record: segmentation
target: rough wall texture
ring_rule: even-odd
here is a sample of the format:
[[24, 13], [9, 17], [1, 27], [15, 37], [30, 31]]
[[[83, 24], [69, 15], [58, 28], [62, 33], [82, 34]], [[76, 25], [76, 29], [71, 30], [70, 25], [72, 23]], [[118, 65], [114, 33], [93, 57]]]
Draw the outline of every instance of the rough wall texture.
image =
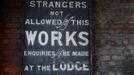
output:
[[94, 38], [93, 45], [93, 53], [94, 63], [93, 61], [94, 66], [93, 71], [94, 69], [94, 75], [134, 75], [134, 36], [134, 0], [93, 0], [93, 33], [93, 40]]

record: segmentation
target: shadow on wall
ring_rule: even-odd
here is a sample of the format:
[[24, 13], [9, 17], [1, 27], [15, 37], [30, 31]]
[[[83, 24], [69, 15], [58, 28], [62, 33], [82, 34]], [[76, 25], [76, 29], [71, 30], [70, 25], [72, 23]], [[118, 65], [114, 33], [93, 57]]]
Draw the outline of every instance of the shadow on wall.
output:
[[131, 57], [130, 57], [126, 60], [124, 60], [124, 65], [123, 63], [124, 66], [123, 71], [123, 75], [134, 75], [134, 56], [133, 56]]
[[17, 29], [17, 26], [20, 25], [16, 23], [18, 22], [17, 14], [19, 14], [18, 12], [18, 8], [16, 7], [20, 6], [18, 2], [21, 0], [1, 0], [0, 3], [0, 75], [21, 75], [20, 62], [21, 64], [20, 57], [21, 53], [20, 52], [20, 46], [19, 46], [20, 44], [19, 39], [20, 41], [19, 36], [20, 34], [15, 33], [19, 31], [19, 29]]

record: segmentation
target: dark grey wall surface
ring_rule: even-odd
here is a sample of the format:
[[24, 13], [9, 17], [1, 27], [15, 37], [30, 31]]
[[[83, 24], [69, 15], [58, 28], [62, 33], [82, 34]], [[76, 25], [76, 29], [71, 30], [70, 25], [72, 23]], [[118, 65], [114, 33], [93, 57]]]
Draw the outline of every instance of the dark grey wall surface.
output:
[[93, 0], [93, 4], [92, 2], [93, 8], [93, 47], [93, 57], [94, 71], [94, 75], [134, 75], [134, 36], [134, 0]]

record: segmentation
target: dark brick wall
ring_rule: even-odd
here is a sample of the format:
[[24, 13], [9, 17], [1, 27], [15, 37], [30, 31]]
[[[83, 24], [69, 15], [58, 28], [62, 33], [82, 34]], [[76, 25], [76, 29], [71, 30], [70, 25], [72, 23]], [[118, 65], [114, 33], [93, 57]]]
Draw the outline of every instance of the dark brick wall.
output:
[[94, 68], [94, 75], [134, 75], [134, 36], [134, 0], [93, 0], [93, 39], [93, 54], [94, 62], [93, 60]]
[[22, 42], [21, 41], [21, 35], [22, 31], [21, 29], [22, 19], [23, 21], [22, 16], [22, 12], [23, 14], [22, 7], [23, 7], [22, 4], [23, 2], [20, 0], [0, 0], [0, 75], [21, 75], [21, 47]]

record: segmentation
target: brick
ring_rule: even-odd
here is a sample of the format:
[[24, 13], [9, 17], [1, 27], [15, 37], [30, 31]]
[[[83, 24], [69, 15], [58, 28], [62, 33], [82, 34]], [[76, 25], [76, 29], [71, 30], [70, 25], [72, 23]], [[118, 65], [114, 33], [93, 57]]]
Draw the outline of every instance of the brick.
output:
[[123, 55], [124, 54], [124, 50], [122, 49], [117, 49], [113, 50], [110, 50], [110, 54], [113, 55]]
[[116, 75], [123, 75], [122, 72], [116, 72]]
[[130, 50], [125, 50], [124, 53], [125, 56], [130, 56], [131, 55]]
[[21, 43], [22, 42], [18, 39], [12, 39], [10, 38], [6, 39], [6, 38], [2, 40], [4, 41], [0, 40], [1, 42], [1, 44], [5, 45], [16, 44], [20, 45]]
[[100, 72], [96, 72], [95, 75], [101, 75]]
[[17, 12], [15, 13], [7, 13], [7, 15], [9, 18], [16, 17], [21, 17], [21, 14]]
[[109, 56], [102, 56], [102, 60], [107, 61], [111, 59], [111, 57]]
[[100, 65], [97, 65], [102, 68], [107, 68], [108, 67], [108, 63], [106, 61], [102, 61]]
[[3, 67], [3, 69], [1, 69], [1, 72], [20, 72], [20, 68], [18, 67]]
[[108, 72], [101, 72], [101, 75], [108, 75]]
[[123, 29], [124, 28], [124, 24], [118, 23], [114, 23], [116, 24], [112, 24], [110, 27], [110, 28], [115, 29]]
[[125, 58], [125, 56], [112, 56], [112, 59], [115, 60], [124, 60]]
[[95, 54], [99, 56], [102, 55], [109, 55], [110, 53], [111, 52], [107, 49], [108, 50], [103, 49], [105, 50], [101, 50], [104, 48], [99, 48], [98, 50], [97, 48], [97, 53]]
[[12, 40], [16, 39], [19, 39], [20, 38], [20, 34], [12, 34], [14, 33], [10, 34], [11, 33], [3, 34], [5, 33], [1, 34], [0, 35], [1, 36], [0, 39], [14, 39]]
[[116, 65], [115, 61], [110, 61], [108, 62], [110, 66], [115, 66]]
[[129, 40], [127, 39], [125, 40], [123, 40], [123, 44], [125, 45], [129, 44]]
[[134, 50], [130, 50], [130, 54], [133, 55], [134, 55]]
[[2, 33], [8, 34], [9, 33], [13, 34], [14, 33], [22, 33], [24, 31], [17, 29], [7, 29]]
[[126, 48], [129, 49], [134, 49], [134, 45], [127, 45]]
[[19, 51], [18, 52], [14, 51], [1, 51], [0, 54], [1, 57], [4, 56], [2, 57], [7, 56], [21, 56], [22, 53]]
[[15, 51], [19, 51], [17, 50], [21, 51], [21, 50], [20, 46], [16, 45], [1, 45], [1, 43], [0, 44], [1, 46], [0, 47], [1, 50], [6, 50], [4, 51], [8, 50]]
[[134, 1], [132, 0], [121, 0], [121, 3], [134, 3]]
[[109, 74], [107, 75], [115, 75], [115, 72], [109, 72]]

